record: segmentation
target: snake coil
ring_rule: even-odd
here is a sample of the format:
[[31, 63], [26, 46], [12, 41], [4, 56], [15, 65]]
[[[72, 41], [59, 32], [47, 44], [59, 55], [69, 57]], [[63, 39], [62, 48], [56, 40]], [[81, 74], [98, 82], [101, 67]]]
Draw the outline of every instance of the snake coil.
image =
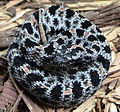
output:
[[40, 101], [49, 105], [56, 107], [67, 107], [80, 104], [94, 94], [100, 87], [107, 74], [110, 64], [111, 57], [111, 53], [109, 45], [106, 39], [100, 29], [86, 18], [85, 18], [76, 12], [68, 8], [64, 8], [58, 5], [54, 5], [56, 6], [51, 6], [39, 9], [35, 12], [26, 20], [21, 29], [19, 33], [14, 39], [14, 40], [10, 45], [7, 57], [10, 71], [13, 76], [18, 83], [26, 90]]

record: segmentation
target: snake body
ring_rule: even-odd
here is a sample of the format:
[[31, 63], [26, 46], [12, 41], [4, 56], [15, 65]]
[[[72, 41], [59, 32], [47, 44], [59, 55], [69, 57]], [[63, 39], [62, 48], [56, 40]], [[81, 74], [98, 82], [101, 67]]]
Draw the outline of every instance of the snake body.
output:
[[[39, 9], [35, 12], [26, 20], [17, 36], [15, 37], [13, 42], [10, 45], [7, 57], [10, 71], [13, 76], [18, 83], [26, 90], [32, 95], [36, 97], [40, 101], [46, 104], [56, 107], [67, 107], [80, 104], [94, 94], [100, 87], [107, 74], [110, 64], [111, 57], [111, 53], [109, 45], [106, 39], [100, 29], [86, 18], [85, 18], [76, 12], [68, 8], [64, 8], [58, 5], [54, 5], [56, 6], [51, 6]], [[44, 45], [43, 41], [40, 31], [40, 20], [41, 20], [45, 36], [47, 41]]]

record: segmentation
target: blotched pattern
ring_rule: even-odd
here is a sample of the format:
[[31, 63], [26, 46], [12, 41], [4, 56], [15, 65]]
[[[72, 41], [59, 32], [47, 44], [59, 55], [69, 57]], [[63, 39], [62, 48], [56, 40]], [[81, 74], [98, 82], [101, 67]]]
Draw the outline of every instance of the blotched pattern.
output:
[[[67, 8], [63, 8], [62, 6], [57, 5], [53, 6], [42, 8], [35, 12], [26, 20], [21, 29], [19, 33], [14, 39], [9, 48], [7, 59], [8, 59], [9, 67], [10, 71], [17, 82], [26, 90], [40, 101], [49, 105], [56, 107], [67, 107], [80, 104], [94, 94], [100, 87], [107, 74], [110, 65], [111, 53], [109, 45], [102, 32], [91, 22], [76, 12], [72, 10]], [[41, 19], [47, 40], [47, 44], [44, 46], [40, 36], [39, 19]], [[39, 10], [41, 13], [41, 18], [39, 18]]]

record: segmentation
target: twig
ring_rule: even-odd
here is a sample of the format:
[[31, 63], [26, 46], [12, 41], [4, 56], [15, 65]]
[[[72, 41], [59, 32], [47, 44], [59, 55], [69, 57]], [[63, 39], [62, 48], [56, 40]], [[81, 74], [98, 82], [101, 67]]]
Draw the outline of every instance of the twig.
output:
[[41, 10], [39, 8], [39, 22], [40, 34], [44, 45], [46, 45], [47, 41], [45, 34], [45, 32], [43, 28], [43, 25], [41, 19], [42, 19], [41, 14]]

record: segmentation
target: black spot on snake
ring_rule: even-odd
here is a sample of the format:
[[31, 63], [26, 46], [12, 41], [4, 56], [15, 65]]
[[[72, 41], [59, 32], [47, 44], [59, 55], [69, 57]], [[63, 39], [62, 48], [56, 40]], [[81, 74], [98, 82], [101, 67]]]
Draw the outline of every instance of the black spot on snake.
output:
[[61, 92], [62, 88], [61, 85], [57, 85], [51, 90], [51, 94], [50, 94], [52, 98], [53, 99], [57, 101], [58, 100], [61, 98], [62, 90]]
[[59, 75], [57, 79], [59, 82], [63, 83], [63, 81], [64, 77], [62, 77]]
[[58, 24], [58, 21], [56, 17], [54, 20], [55, 21], [53, 21], [55, 26], [59, 25]]
[[97, 39], [94, 35], [90, 35], [88, 38], [89, 41], [93, 41], [97, 40]]
[[37, 93], [41, 95], [41, 96], [44, 95], [47, 89], [42, 87], [42, 85], [37, 85], [35, 89], [33, 90], [38, 92]]
[[68, 36], [68, 38], [71, 38], [72, 34], [68, 31], [63, 31], [62, 34]]
[[80, 45], [81, 39], [77, 39], [76, 42], [77, 46], [79, 43]]
[[30, 48], [35, 46], [39, 46], [39, 44], [35, 43], [37, 42], [31, 41], [31, 40], [27, 38], [25, 42], [25, 46], [27, 47], [31, 47]]
[[86, 29], [92, 25], [91, 22], [90, 23], [87, 19], [85, 22], [81, 23], [82, 24], [82, 28], [85, 29]]
[[92, 28], [90, 32], [94, 34], [95, 32]]
[[33, 30], [31, 26], [31, 23], [25, 23], [22, 28], [23, 30], [26, 29], [27, 29], [27, 30], [29, 34], [33, 34]]
[[39, 37], [37, 33], [35, 33], [34, 35], [38, 40]]
[[51, 43], [47, 48], [46, 46], [45, 51], [49, 56], [54, 50], [53, 43]]
[[22, 66], [23, 66], [24, 63], [25, 65], [24, 59], [21, 57], [18, 56], [14, 58], [14, 63], [17, 67]]
[[86, 42], [83, 44], [83, 48], [84, 47], [88, 46], [88, 42]]
[[51, 6], [49, 9], [50, 14], [54, 16], [56, 11], [60, 6], [58, 5], [54, 6]]
[[39, 18], [38, 14], [39, 16], [39, 11], [35, 11], [37, 12], [33, 13], [34, 16], [37, 21], [38, 22], [39, 22]]
[[93, 53], [93, 51], [87, 48], [86, 47], [86, 51], [91, 54]]
[[9, 49], [11, 49], [18, 48], [18, 44], [16, 43], [12, 43]]
[[81, 61], [79, 64], [79, 66], [78, 66], [81, 71], [86, 71], [88, 69], [89, 63], [85, 61]]
[[110, 53], [111, 51], [109, 46], [105, 46], [104, 49], [106, 52], [106, 53]]
[[83, 16], [79, 14], [80, 19], [81, 18], [85, 18]]
[[92, 83], [95, 87], [98, 86], [98, 85], [100, 81], [98, 72], [96, 70], [92, 70], [90, 71], [91, 81]]
[[81, 97], [82, 96], [83, 88], [82, 88], [80, 83], [76, 81], [77, 82], [74, 82], [72, 90], [73, 94], [74, 94], [74, 98], [77, 99]]
[[92, 60], [92, 57], [90, 56], [85, 56], [84, 59], [87, 60]]
[[78, 21], [76, 20], [72, 23], [74, 24], [78, 24]]
[[66, 72], [71, 75], [73, 74], [76, 74], [77, 71], [75, 69], [71, 69]]
[[98, 61], [102, 63], [103, 67], [107, 70], [109, 69], [110, 62], [101, 55], [100, 54], [97, 58]]
[[54, 27], [51, 27], [51, 32], [49, 33], [50, 35], [51, 36], [55, 34], [55, 30]]
[[[67, 47], [69, 48], [71, 46], [72, 42], [72, 40], [69, 40], [68, 43]], [[69, 45], [70, 45], [70, 46], [69, 47]]]
[[86, 78], [84, 74], [81, 74], [80, 77], [80, 79], [84, 81]]
[[59, 34], [59, 33], [64, 31], [64, 29], [62, 28], [60, 29], [58, 31], [58, 28], [55, 32], [55, 34]]
[[76, 29], [77, 36], [82, 37], [84, 34], [84, 30], [80, 29]]
[[50, 74], [46, 71], [44, 71], [44, 74], [47, 78], [49, 75]]
[[50, 19], [48, 15], [46, 18], [45, 18], [47, 23], [49, 23]]
[[20, 49], [23, 54], [26, 54], [26, 49], [22, 46], [21, 45]]
[[66, 12], [66, 18], [71, 18], [75, 13], [73, 10], [67, 9]]
[[97, 27], [96, 26], [96, 30], [101, 33], [100, 29]]
[[[27, 79], [28, 80], [35, 81], [45, 81], [43, 80], [44, 78], [44, 77], [39, 75], [38, 73], [38, 75], [33, 73], [32, 73], [27, 74], [29, 75]], [[33, 80], [33, 79], [34, 79], [35, 80]]]
[[65, 22], [65, 23], [68, 29], [69, 27], [70, 29], [70, 23], [67, 19]]
[[64, 44], [64, 40], [61, 38], [60, 37], [57, 41], [58, 44], [60, 45]]
[[105, 38], [103, 35], [98, 35], [97, 37], [101, 42], [105, 42], [106, 39]]
[[99, 52], [100, 51], [100, 47], [96, 45], [93, 45], [92, 48], [93, 48], [97, 51]]

